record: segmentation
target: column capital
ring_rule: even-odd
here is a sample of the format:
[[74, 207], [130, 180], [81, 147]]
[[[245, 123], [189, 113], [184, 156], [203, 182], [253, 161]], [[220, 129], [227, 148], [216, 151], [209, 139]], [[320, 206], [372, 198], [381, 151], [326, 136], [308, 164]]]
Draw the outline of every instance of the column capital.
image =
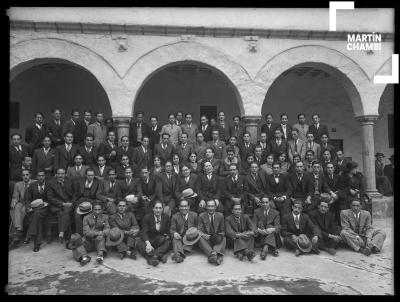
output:
[[262, 117], [260, 116], [244, 116], [243, 119], [247, 126], [248, 125], [257, 125], [259, 121], [260, 121]]
[[367, 115], [363, 116], [359, 116], [355, 117], [361, 124], [374, 124], [374, 122], [380, 117], [377, 115]]
[[124, 127], [129, 127], [130, 121], [131, 121], [131, 117], [127, 116], [121, 116], [117, 117], [113, 117], [114, 123], [115, 121], [115, 125], [117, 128]]

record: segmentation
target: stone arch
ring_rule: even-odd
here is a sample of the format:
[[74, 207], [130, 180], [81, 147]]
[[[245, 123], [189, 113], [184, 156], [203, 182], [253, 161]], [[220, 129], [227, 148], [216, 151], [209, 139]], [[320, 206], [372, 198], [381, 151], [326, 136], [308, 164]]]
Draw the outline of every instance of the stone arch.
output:
[[[76, 65], [90, 72], [97, 80], [103, 88], [107, 95], [113, 115], [118, 114], [121, 107], [124, 108], [124, 96], [127, 93], [118, 93], [125, 90], [123, 82], [118, 78], [114, 69], [104, 58], [91, 50], [83, 46], [73, 42], [65, 40], [53, 38], [47, 38], [43, 39], [37, 39], [25, 40], [11, 45], [10, 54], [10, 82], [21, 72], [39, 64], [51, 62], [67, 62], [73, 65]], [[123, 110], [121, 113], [125, 113]]]
[[237, 97], [237, 101], [242, 115], [247, 115], [246, 105], [254, 92], [248, 88], [253, 86], [252, 80], [244, 67], [237, 63], [227, 55], [215, 49], [197, 42], [178, 42], [176, 43], [162, 46], [151, 51], [143, 56], [132, 65], [128, 71], [124, 79], [125, 84], [130, 90], [133, 97], [131, 108], [133, 110], [137, 96], [140, 90], [151, 76], [163, 68], [171, 64], [179, 62], [184, 63], [194, 62], [202, 64], [217, 71], [226, 79], [231, 83], [231, 87], [235, 90]]
[[[307, 45], [288, 49], [278, 54], [269, 60], [260, 70], [255, 77], [255, 81], [267, 91], [275, 80], [284, 72], [293, 67], [300, 65], [314, 67], [322, 70], [328, 73], [336, 80], [343, 85], [351, 101], [355, 116], [360, 116], [368, 114], [372, 115], [376, 115], [378, 110], [370, 105], [372, 100], [376, 101], [379, 94], [379, 89], [373, 85], [373, 82], [359, 65], [351, 59], [340, 52], [323, 46], [315, 45]], [[258, 100], [258, 106], [263, 107], [264, 98]]]

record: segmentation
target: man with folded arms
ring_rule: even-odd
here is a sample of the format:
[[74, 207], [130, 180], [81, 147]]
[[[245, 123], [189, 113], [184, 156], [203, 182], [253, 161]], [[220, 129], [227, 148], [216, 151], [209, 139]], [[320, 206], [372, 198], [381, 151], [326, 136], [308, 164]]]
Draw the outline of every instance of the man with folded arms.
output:
[[119, 200], [117, 206], [117, 212], [109, 217], [109, 223], [111, 229], [106, 241], [106, 246], [116, 246], [122, 261], [126, 256], [135, 260], [136, 260], [136, 256], [135, 245], [137, 237], [139, 233], [139, 226], [135, 218], [134, 214], [130, 212], [126, 212], [127, 205], [125, 200]]
[[265, 260], [269, 249], [272, 253], [272, 255], [276, 257], [279, 255], [278, 250], [282, 245], [281, 239], [279, 234], [281, 229], [280, 220], [280, 215], [278, 211], [270, 207], [269, 197], [265, 196], [261, 198], [260, 206], [262, 206], [255, 211], [253, 217], [253, 222], [257, 228], [256, 233], [261, 243], [262, 249], [260, 256], [261, 260]]
[[213, 264], [220, 265], [223, 260], [223, 255], [226, 245], [225, 230], [224, 217], [222, 213], [216, 211], [216, 201], [212, 199], [207, 201], [207, 212], [204, 212], [199, 215], [198, 224], [198, 230], [202, 233], [201, 238], [199, 241], [199, 246], [202, 250], [208, 257], [208, 262]]
[[[299, 200], [294, 200], [291, 212], [283, 216], [282, 222], [281, 233], [285, 247], [291, 250], [295, 249], [296, 256], [299, 256], [302, 252], [305, 253], [309, 252], [312, 250], [317, 254], [319, 254], [318, 244], [318, 237], [319, 233], [317, 228], [312, 222], [308, 215], [302, 213], [302, 202]], [[308, 246], [308, 242], [305, 241], [310, 241], [310, 237], [312, 242], [312, 246]], [[302, 244], [304, 241], [307, 247], [306, 249]]]
[[[187, 237], [185, 241], [191, 244], [186, 244], [182, 241], [188, 229], [193, 228], [197, 228], [198, 220], [197, 213], [189, 210], [189, 205], [187, 200], [184, 199], [180, 201], [179, 208], [179, 212], [173, 215], [171, 221], [170, 231], [171, 235], [174, 254], [172, 258], [174, 260], [178, 263], [183, 262], [185, 255], [185, 251], [189, 253], [192, 251], [193, 245], [197, 242], [191, 241], [187, 241]], [[197, 240], [201, 237], [199, 236]]]
[[163, 203], [160, 201], [155, 201], [153, 208], [153, 213], [147, 214], [143, 219], [142, 226], [141, 237], [137, 244], [137, 249], [146, 260], [149, 265], [156, 266], [161, 262], [166, 263], [168, 256], [167, 254], [169, 250], [171, 242], [169, 235], [170, 229], [170, 219], [168, 215], [163, 213]]
[[232, 215], [226, 218], [225, 223], [226, 233], [227, 237], [233, 241], [234, 249], [234, 253], [240, 261], [246, 256], [250, 262], [255, 257], [254, 246], [254, 239], [256, 228], [255, 224], [254, 224], [247, 214], [242, 214], [242, 208], [240, 202], [238, 203], [234, 203], [232, 211]]
[[360, 252], [367, 256], [368, 256], [372, 253], [377, 253], [381, 250], [387, 234], [382, 230], [377, 228], [373, 228], [371, 224], [371, 216], [369, 212], [365, 210], [361, 210], [360, 200], [353, 200], [351, 203], [351, 209], [346, 210], [342, 210], [340, 214], [342, 230], [340, 234], [344, 242], [352, 249]]

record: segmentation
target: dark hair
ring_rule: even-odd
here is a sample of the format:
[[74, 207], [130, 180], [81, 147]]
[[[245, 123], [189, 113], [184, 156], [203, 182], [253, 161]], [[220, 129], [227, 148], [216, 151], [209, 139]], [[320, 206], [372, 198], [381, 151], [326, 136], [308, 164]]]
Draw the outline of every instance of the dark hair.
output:
[[286, 116], [288, 119], [288, 115], [284, 113], [280, 115], [281, 120], [283, 116]]
[[20, 139], [22, 139], [22, 135], [19, 133], [14, 132], [14, 133], [11, 134], [10, 139], [14, 138], [13, 137], [13, 136], [18, 135]]
[[162, 133], [161, 137], [165, 136], [166, 134], [169, 138], [170, 136], [170, 134], [165, 132], [163, 133]]
[[192, 113], [188, 112], [185, 114], [185, 118], [186, 117], [189, 115], [193, 117]]
[[135, 113], [135, 116], [138, 116], [140, 114], [144, 115], [145, 114], [141, 111], [139, 111]]
[[306, 151], [306, 156], [307, 154], [308, 153], [312, 153], [313, 156], [315, 153], [313, 150], [310, 149]]
[[275, 165], [279, 165], [279, 167], [281, 167], [281, 163], [277, 161], [275, 161], [274, 163], [273, 161], [272, 167]]
[[268, 116], [271, 116], [273, 119], [273, 115], [271, 113], [267, 113], [265, 116], [266, 119]]
[[85, 135], [85, 139], [89, 137], [93, 138], [94, 141], [94, 135], [91, 133], [89, 133]]
[[56, 113], [54, 112], [58, 110], [59, 111], [60, 111], [61, 114], [61, 110], [58, 108], [53, 108], [52, 110], [51, 108], [51, 113]]
[[149, 120], [153, 119], [154, 117], [158, 122], [158, 117], [154, 115], [150, 116]]
[[233, 120], [235, 120], [235, 118], [239, 118], [239, 122], [241, 119], [242, 118], [238, 115], [234, 115], [232, 119]]
[[75, 114], [74, 113], [78, 112], [79, 113], [80, 113], [79, 110], [75, 109], [72, 109], [71, 112], [71, 116]]
[[36, 176], [40, 173], [45, 173], [44, 169], [37, 169], [36, 172]]
[[37, 115], [42, 115], [40, 116], [44, 117], [44, 114], [41, 112], [36, 112], [34, 115], [34, 117], [37, 117]]
[[94, 170], [91, 168], [87, 168], [85, 172], [86, 176], [88, 172], [93, 172], [94, 174]]
[[299, 113], [297, 116], [298, 120], [300, 116], [304, 116], [305, 118], [305, 114], [303, 113]]

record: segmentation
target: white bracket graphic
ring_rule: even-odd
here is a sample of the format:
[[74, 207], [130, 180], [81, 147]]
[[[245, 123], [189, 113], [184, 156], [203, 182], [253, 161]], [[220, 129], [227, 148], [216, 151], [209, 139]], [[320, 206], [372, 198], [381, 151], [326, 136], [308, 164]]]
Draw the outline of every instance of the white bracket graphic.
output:
[[398, 84], [399, 82], [399, 55], [397, 54], [392, 54], [392, 75], [375, 75], [374, 78], [374, 84]]
[[339, 9], [351, 10], [354, 9], [354, 1], [342, 1], [344, 2], [338, 1], [330, 1], [329, 4], [329, 31], [336, 31], [336, 11]]

